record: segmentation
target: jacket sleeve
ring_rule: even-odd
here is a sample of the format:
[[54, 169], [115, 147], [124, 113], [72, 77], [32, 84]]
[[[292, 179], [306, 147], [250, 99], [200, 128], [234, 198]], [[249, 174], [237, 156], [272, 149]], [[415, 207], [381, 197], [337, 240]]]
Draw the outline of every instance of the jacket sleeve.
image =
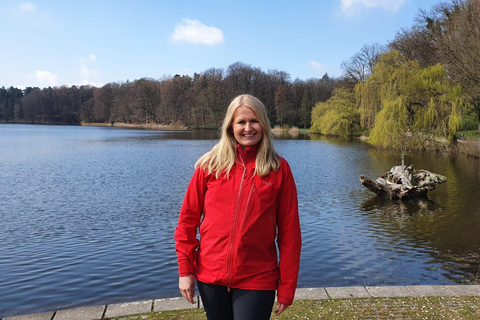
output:
[[279, 252], [279, 282], [277, 292], [277, 297], [279, 302], [286, 305], [291, 305], [293, 301], [297, 284], [300, 261], [301, 243], [301, 235], [298, 208], [297, 190], [291, 170], [287, 162], [282, 158], [281, 171], [283, 175], [283, 179], [277, 203], [277, 221], [278, 235], [277, 240]]
[[194, 265], [196, 250], [199, 244], [199, 240], [197, 238], [197, 231], [203, 211], [204, 203], [204, 198], [207, 187], [206, 186], [206, 176], [204, 172], [201, 168], [197, 168], [194, 173], [187, 189], [180, 212], [178, 223], [174, 235], [178, 266], [179, 276], [186, 276], [194, 273], [195, 269]]

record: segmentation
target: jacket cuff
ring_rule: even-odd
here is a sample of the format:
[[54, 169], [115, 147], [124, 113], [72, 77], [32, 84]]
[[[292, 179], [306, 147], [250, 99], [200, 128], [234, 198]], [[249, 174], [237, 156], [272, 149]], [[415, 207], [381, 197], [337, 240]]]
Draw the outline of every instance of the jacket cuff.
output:
[[179, 274], [179, 276], [185, 276], [189, 275], [194, 274], [195, 269], [193, 265], [189, 265], [185, 266], [179, 266], [178, 270]]
[[281, 296], [278, 296], [277, 294], [277, 298], [278, 302], [287, 306], [288, 306], [292, 305], [293, 301], [293, 300], [294, 299], [285, 297]]

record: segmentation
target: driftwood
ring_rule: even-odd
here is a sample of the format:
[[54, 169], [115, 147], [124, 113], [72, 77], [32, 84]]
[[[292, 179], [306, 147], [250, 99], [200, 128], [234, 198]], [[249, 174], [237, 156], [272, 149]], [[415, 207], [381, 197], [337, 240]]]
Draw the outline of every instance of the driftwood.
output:
[[447, 177], [430, 172], [426, 170], [415, 170], [412, 164], [408, 167], [402, 166], [394, 166], [391, 170], [375, 180], [360, 176], [360, 180], [362, 185], [379, 196], [391, 199], [411, 200], [420, 199], [427, 199], [427, 192], [435, 189], [437, 184], [443, 183], [447, 181]]

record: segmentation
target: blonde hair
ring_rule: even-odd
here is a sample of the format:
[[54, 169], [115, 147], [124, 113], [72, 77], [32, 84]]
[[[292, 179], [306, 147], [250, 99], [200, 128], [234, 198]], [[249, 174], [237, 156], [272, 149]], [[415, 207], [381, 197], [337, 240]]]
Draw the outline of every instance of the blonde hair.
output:
[[265, 107], [261, 101], [255, 97], [247, 94], [243, 94], [234, 98], [228, 107], [221, 130], [221, 136], [219, 142], [208, 152], [203, 155], [195, 164], [195, 168], [199, 167], [210, 174], [214, 172], [218, 178], [221, 172], [226, 172], [227, 178], [235, 162], [236, 156], [236, 148], [237, 142], [234, 136], [231, 124], [233, 121], [235, 111], [240, 107], [247, 107], [253, 110], [258, 119], [262, 129], [263, 133], [257, 152], [255, 174], [262, 176], [269, 174], [271, 170], [277, 171], [280, 166], [280, 158], [274, 149], [272, 132]]

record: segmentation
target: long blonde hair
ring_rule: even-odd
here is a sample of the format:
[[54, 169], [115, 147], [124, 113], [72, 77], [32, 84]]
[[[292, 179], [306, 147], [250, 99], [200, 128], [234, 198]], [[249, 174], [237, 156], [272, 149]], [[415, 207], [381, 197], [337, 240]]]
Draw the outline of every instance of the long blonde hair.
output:
[[221, 172], [225, 172], [227, 177], [235, 162], [236, 156], [236, 148], [237, 142], [234, 136], [231, 124], [232, 124], [236, 109], [240, 107], [247, 107], [253, 110], [258, 119], [262, 129], [263, 135], [258, 148], [256, 162], [255, 174], [261, 176], [265, 176], [272, 170], [277, 171], [280, 166], [280, 158], [274, 149], [272, 132], [265, 107], [261, 101], [255, 97], [247, 94], [237, 96], [233, 99], [228, 108], [222, 126], [220, 140], [211, 150], [203, 155], [195, 164], [195, 168], [200, 167], [204, 170], [208, 170], [209, 175], [214, 172], [218, 178]]

